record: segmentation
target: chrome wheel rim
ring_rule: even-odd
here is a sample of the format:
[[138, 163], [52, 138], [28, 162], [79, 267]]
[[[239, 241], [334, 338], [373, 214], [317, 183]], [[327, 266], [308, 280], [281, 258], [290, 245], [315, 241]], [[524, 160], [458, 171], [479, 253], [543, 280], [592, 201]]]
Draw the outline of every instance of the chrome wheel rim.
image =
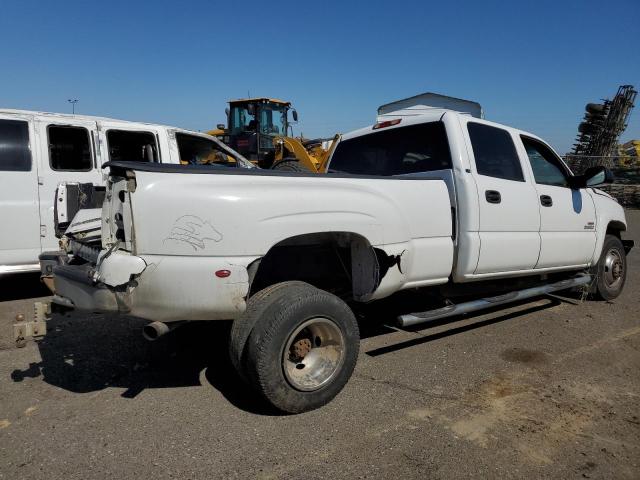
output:
[[282, 356], [283, 371], [288, 382], [295, 388], [302, 391], [311, 391], [316, 390], [329, 383], [339, 370], [344, 360], [345, 346], [344, 337], [339, 327], [331, 320], [321, 317], [314, 317], [302, 323], [289, 337], [285, 345]]
[[618, 249], [611, 248], [607, 251], [604, 263], [604, 271], [603, 273], [606, 286], [610, 289], [615, 289], [619, 287], [624, 277], [624, 264], [622, 256]]

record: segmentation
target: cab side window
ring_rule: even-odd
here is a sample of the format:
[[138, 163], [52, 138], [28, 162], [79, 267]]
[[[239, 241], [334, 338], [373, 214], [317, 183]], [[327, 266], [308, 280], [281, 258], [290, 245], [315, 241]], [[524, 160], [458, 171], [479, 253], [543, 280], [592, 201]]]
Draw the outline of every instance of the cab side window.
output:
[[26, 121], [6, 120], [0, 120], [0, 171], [30, 171], [32, 166], [31, 155], [29, 145], [29, 139], [28, 124]]
[[150, 132], [139, 131], [109, 130], [106, 134], [109, 153], [109, 160], [114, 161], [159, 162], [158, 148], [155, 135]]
[[88, 130], [82, 127], [50, 125], [48, 127], [49, 155], [50, 165], [53, 170], [62, 171], [87, 171], [92, 169], [92, 155]]
[[474, 122], [468, 122], [467, 127], [470, 138], [478, 174], [508, 180], [524, 182], [523, 172], [517, 152], [511, 136], [509, 132], [503, 129], [487, 125]]
[[566, 187], [568, 186], [567, 175], [562, 167], [560, 159], [554, 154], [552, 150], [542, 143], [527, 137], [523, 136], [521, 138], [529, 159], [533, 172], [536, 183], [541, 184]]

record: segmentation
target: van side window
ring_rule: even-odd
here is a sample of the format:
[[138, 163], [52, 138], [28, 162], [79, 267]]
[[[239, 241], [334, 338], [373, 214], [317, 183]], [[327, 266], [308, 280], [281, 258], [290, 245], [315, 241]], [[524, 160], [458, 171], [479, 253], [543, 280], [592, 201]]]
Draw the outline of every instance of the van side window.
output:
[[560, 159], [554, 154], [552, 150], [542, 143], [527, 137], [521, 136], [522, 141], [528, 156], [533, 172], [536, 183], [557, 186], [568, 187], [568, 182], [567, 175], [562, 167]]
[[0, 171], [30, 171], [32, 162], [29, 144], [29, 139], [28, 124], [26, 121], [6, 120], [0, 120]]
[[152, 132], [116, 130], [110, 130], [106, 133], [110, 160], [115, 161], [157, 162], [159, 161], [157, 144], [155, 135]]
[[337, 146], [330, 163], [329, 170], [354, 174], [389, 176], [433, 171], [452, 168], [451, 159], [446, 131], [443, 122], [430, 122], [385, 130], [381, 129], [373, 133], [341, 141]]
[[176, 133], [176, 139], [179, 151], [180, 163], [184, 165], [203, 165], [220, 164], [225, 165], [229, 163], [227, 155], [221, 151], [216, 143], [203, 137], [180, 133]]
[[72, 171], [89, 171], [92, 167], [92, 157], [90, 144], [89, 133], [86, 128], [69, 126], [48, 125], [49, 155], [50, 165], [53, 170]]
[[472, 122], [468, 122], [467, 127], [470, 138], [478, 174], [509, 180], [523, 182], [524, 178], [519, 158], [516, 151], [513, 141], [509, 132], [503, 129], [483, 124]]

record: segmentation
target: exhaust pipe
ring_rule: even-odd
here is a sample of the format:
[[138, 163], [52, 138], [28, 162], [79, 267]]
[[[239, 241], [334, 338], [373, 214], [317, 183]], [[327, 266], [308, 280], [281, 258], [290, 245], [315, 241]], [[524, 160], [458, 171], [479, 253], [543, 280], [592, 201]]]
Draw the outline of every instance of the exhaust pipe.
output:
[[142, 332], [145, 339], [149, 341], [154, 341], [178, 327], [187, 322], [174, 322], [167, 324], [163, 322], [155, 321], [144, 326]]

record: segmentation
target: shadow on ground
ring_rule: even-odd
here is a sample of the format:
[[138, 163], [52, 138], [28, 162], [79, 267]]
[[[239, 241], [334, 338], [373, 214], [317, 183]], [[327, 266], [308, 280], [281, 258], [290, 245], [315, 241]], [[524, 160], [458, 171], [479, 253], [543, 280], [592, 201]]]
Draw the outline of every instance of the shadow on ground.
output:
[[[11, 378], [18, 383], [29, 377], [41, 377], [45, 382], [72, 392], [83, 393], [101, 390], [109, 387], [124, 388], [123, 397], [134, 398], [145, 389], [200, 386], [203, 378], [237, 408], [261, 415], [277, 414], [254, 392], [243, 383], [234, 371], [227, 354], [227, 343], [231, 322], [194, 322], [186, 324], [153, 342], [145, 341], [141, 334], [142, 328], [146, 321], [128, 317], [72, 314], [68, 315], [54, 314], [48, 322], [48, 335], [37, 343], [42, 361], [30, 364], [27, 369], [12, 371]], [[368, 351], [367, 355], [376, 356], [435, 340], [510, 319], [557, 305], [557, 299], [546, 303], [479, 322], [458, 326], [429, 335], [424, 326], [416, 338], [396, 344]], [[393, 320], [398, 312], [390, 306], [385, 309], [378, 309], [377, 314], [363, 313], [360, 321], [362, 339], [394, 332]], [[432, 323], [428, 328], [445, 325], [446, 321]], [[467, 315], [464, 320], [473, 319], [474, 315]], [[405, 305], [405, 310], [416, 305]]]
[[75, 393], [87, 393], [111, 387], [124, 388], [123, 397], [134, 398], [145, 389], [187, 387], [202, 385], [202, 371], [206, 381], [223, 394], [231, 403], [244, 410], [261, 414], [273, 414], [266, 404], [238, 378], [227, 356], [227, 342], [230, 326], [230, 322], [195, 322], [186, 324], [153, 342], [146, 341], [141, 333], [146, 321], [127, 317], [73, 314], [69, 315], [54, 314], [48, 322], [48, 335], [37, 343], [42, 361], [31, 363], [27, 369], [13, 371], [11, 377], [17, 383], [28, 377], [41, 377], [45, 382]]

